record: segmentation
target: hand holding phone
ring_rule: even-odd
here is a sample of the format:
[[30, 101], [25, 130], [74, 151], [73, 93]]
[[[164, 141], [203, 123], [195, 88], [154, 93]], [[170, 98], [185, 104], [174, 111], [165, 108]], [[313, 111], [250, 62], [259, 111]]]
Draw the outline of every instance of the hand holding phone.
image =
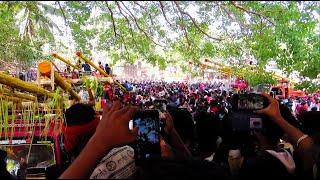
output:
[[253, 130], [259, 130], [263, 129], [263, 119], [266, 118], [261, 115], [254, 113], [258, 110], [259, 110], [263, 109], [269, 105], [268, 99], [264, 96], [260, 94], [256, 94], [250, 93], [252, 94], [243, 94], [237, 95], [237, 94], [232, 97], [232, 113], [230, 116], [232, 123], [232, 128], [234, 131], [245, 132], [249, 132]]
[[159, 158], [161, 157], [160, 140], [160, 129], [159, 112], [156, 110], [145, 110], [147, 111], [142, 111], [138, 112], [134, 115], [133, 122], [133, 127], [138, 127], [139, 129], [137, 138], [134, 145], [135, 152], [135, 156], [136, 160], [142, 160]]

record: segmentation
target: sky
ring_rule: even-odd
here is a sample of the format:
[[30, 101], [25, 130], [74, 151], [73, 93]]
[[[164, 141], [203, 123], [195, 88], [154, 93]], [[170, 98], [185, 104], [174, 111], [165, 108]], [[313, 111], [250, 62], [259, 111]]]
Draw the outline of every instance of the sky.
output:
[[[58, 31], [55, 31], [55, 37], [60, 40], [63, 44], [67, 45], [69, 48], [68, 52], [64, 53], [62, 52], [58, 52], [61, 56], [65, 57], [70, 60], [74, 59], [76, 50], [75, 47], [75, 43], [72, 38], [71, 31], [70, 27], [65, 26], [65, 22], [63, 18], [58, 16], [52, 15], [48, 15], [48, 17], [52, 19], [64, 33], [60, 34], [59, 35]], [[94, 49], [93, 50], [93, 55], [92, 57], [95, 62], [98, 63], [98, 61], [106, 61], [110, 63], [110, 60], [106, 53], [98, 52]], [[213, 34], [220, 34], [221, 32], [218, 27], [222, 25], [222, 23], [221, 19], [217, 19], [217, 21], [210, 26], [210, 30], [216, 32]], [[190, 6], [187, 8], [187, 12], [196, 19], [198, 18], [196, 14], [198, 10], [198, 6]], [[281, 75], [283, 71], [277, 70], [276, 64], [274, 61], [270, 61], [268, 67], [266, 68], [276, 71], [278, 71]], [[238, 24], [234, 22], [231, 25], [228, 29], [229, 31], [236, 32], [240, 30], [240, 28]], [[49, 54], [53, 53], [50, 50], [48, 45], [45, 45], [43, 50], [45, 54]], [[166, 22], [163, 16], [159, 19], [159, 23], [163, 25], [163, 27], [166, 27]], [[40, 1], [41, 3], [50, 5], [54, 5], [55, 1]], [[98, 16], [100, 12], [97, 9], [92, 11], [92, 17]], [[172, 39], [179, 35], [178, 34], [173, 32], [170, 33]], [[314, 16], [319, 19], [319, 14], [315, 12], [313, 12]], [[98, 42], [97, 41], [97, 39], [91, 41], [94, 43]], [[320, 33], [320, 27], [318, 27], [317, 32]], [[59, 1], [62, 5], [65, 1]], [[293, 73], [293, 76], [296, 76], [297, 73]], [[90, 26], [86, 27], [83, 28], [90, 28]], [[245, 17], [248, 18], [248, 15]], [[58, 64], [59, 66], [59, 62], [57, 62]], [[63, 64], [62, 62], [61, 65]]]

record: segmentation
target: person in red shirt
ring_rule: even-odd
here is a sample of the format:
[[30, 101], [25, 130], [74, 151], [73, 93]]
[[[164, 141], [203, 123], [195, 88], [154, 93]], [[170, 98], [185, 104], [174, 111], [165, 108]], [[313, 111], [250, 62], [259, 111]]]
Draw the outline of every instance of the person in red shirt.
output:
[[111, 101], [112, 103], [113, 99], [113, 90], [111, 85], [110, 84], [106, 84], [104, 87], [105, 95], [106, 93], [105, 99], [107, 99]]
[[307, 107], [306, 102], [302, 102], [301, 104], [297, 106], [296, 111], [296, 115], [298, 116], [305, 112], [307, 112], [308, 108]]

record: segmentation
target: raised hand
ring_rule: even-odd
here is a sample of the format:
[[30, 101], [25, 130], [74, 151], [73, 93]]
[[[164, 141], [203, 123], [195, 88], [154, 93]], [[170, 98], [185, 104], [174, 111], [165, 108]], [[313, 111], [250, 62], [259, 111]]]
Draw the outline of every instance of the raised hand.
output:
[[102, 118], [97, 128], [93, 138], [98, 142], [100, 147], [106, 149], [124, 145], [128, 144], [132, 142], [136, 139], [138, 133], [138, 129], [137, 127], [132, 130], [133, 131], [129, 130], [129, 121], [137, 111], [137, 107], [128, 106], [121, 109], [121, 104], [119, 101], [115, 101], [109, 111], [104, 111]]

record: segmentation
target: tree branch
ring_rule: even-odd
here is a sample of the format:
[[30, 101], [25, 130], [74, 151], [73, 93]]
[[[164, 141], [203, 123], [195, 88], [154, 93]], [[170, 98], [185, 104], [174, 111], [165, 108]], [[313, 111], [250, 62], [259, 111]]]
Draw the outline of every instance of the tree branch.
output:
[[263, 18], [273, 25], [275, 24], [266, 16], [257, 12], [251, 11], [247, 9], [246, 9], [243, 7], [239, 5], [238, 5], [233, 1], [229, 2], [235, 7], [250, 14], [253, 14]]
[[125, 18], [128, 25], [128, 27], [130, 31], [131, 36], [134, 42], [135, 42], [135, 38], [134, 37], [133, 32], [130, 21], [129, 20], [127, 16], [122, 12], [122, 8], [121, 8], [119, 3], [117, 1], [115, 2], [119, 10], [119, 11], [124, 18]]
[[116, 37], [117, 37], [116, 27], [114, 18], [113, 13], [113, 12], [109, 6], [108, 1], [105, 1], [106, 4], [111, 16], [113, 28], [115, 38]]
[[[188, 34], [184, 25], [182, 26], [181, 26], [184, 32], [184, 35], [186, 39], [188, 46], [188, 50], [190, 47], [190, 41], [188, 37]], [[180, 21], [183, 22], [184, 21], [183, 16], [181, 11], [180, 10], [178, 14], [177, 14]], [[174, 11], [177, 13], [176, 8], [175, 10], [174, 6], [172, 6]], [[174, 5], [174, 4], [172, 1], [171, 3]], [[180, 12], [180, 16], [179, 14]]]
[[[130, 17], [133, 18], [134, 21], [137, 27], [140, 31], [144, 33], [145, 36], [149, 39], [155, 44], [161, 47], [165, 47], [164, 46], [154, 41], [148, 34], [148, 33], [143, 30], [140, 26], [136, 18], [128, 8], [128, 7], [125, 6], [123, 2], [120, 1], [124, 7], [129, 13]], [[116, 2], [120, 8], [121, 8], [117, 1]]]
[[230, 19], [239, 23], [240, 25], [241, 31], [244, 32], [243, 26], [244, 27], [247, 29], [250, 29], [249, 26], [248, 26], [240, 21], [233, 17], [232, 16], [230, 12], [226, 7], [225, 9], [225, 4], [221, 4], [220, 6], [219, 4], [219, 8], [221, 12], [222, 13], [221, 9], [222, 10], [227, 14]]
[[67, 24], [67, 19], [64, 11], [60, 3], [60, 1], [57, 1], [57, 3], [59, 7], [59, 9], [60, 9], [65, 21], [65, 25], [67, 26], [68, 22]]
[[151, 16], [148, 12], [146, 7], [144, 6], [143, 6], [136, 1], [134, 1], [132, 2], [140, 7], [140, 9], [146, 10], [145, 11], [148, 15], [151, 23], [153, 27], [154, 25], [153, 18]]
[[161, 1], [157, 1], [160, 3], [160, 7], [163, 15], [167, 23], [171, 26], [172, 26], [172, 25], [168, 19], [165, 13], [164, 9], [164, 5]]
[[200, 28], [194, 18], [188, 13], [183, 11], [176, 1], [174, 1], [175, 4], [180, 12], [181, 13], [187, 15], [191, 20], [194, 25], [200, 32], [208, 37], [217, 41], [222, 41], [222, 39], [213, 37], [212, 36], [208, 34]]

